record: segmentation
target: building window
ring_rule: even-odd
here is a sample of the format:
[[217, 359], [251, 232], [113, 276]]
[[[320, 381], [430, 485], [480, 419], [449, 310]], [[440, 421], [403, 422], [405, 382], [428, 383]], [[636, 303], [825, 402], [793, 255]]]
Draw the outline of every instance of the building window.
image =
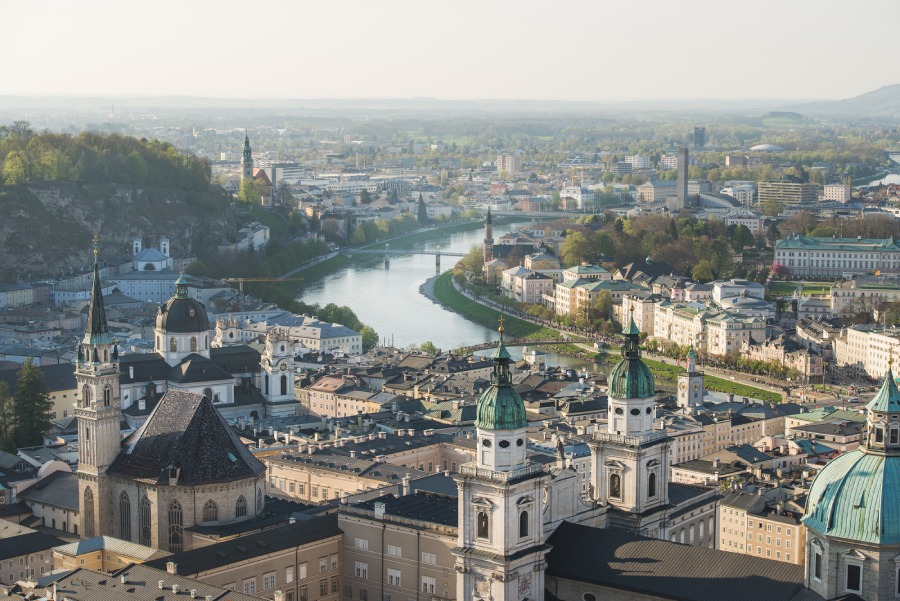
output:
[[286, 375], [282, 375], [280, 379], [280, 383], [281, 393], [279, 393], [283, 396], [287, 394], [287, 377]]
[[84, 385], [82, 389], [82, 394], [81, 399], [82, 403], [82, 407], [89, 407], [91, 400], [91, 393], [90, 389], [88, 385]]
[[359, 591], [359, 597], [360, 601], [368, 601], [367, 589], [362, 589], [362, 587]]
[[435, 579], [430, 577], [423, 576], [421, 584], [421, 592], [428, 594], [435, 594]]
[[366, 563], [357, 561], [355, 564], [355, 576], [361, 579], [367, 579], [368, 569], [368, 564]]
[[519, 518], [519, 537], [524, 538], [528, 536], [529, 527], [528, 520], [529, 516], [527, 511], [521, 511]]
[[855, 563], [847, 563], [845, 573], [845, 590], [849, 592], [862, 593], [862, 565]]
[[294, 570], [293, 566], [290, 566], [285, 568], [285, 583], [289, 583], [293, 582], [294, 578]]
[[197, 345], [197, 338], [195, 337], [191, 337], [190, 340], [190, 350], [191, 352], [195, 352], [198, 350]]
[[[183, 539], [182, 510], [181, 506], [177, 501], [173, 501], [169, 507], [168, 514], [169, 527], [168, 531], [169, 553], [180, 553], [183, 549]], [[255, 579], [253, 584], [255, 592]]]
[[387, 550], [389, 556], [396, 557], [402, 557], [402, 552], [401, 547], [393, 545], [388, 545]]
[[103, 390], [104, 407], [109, 407], [111, 404], [111, 390], [108, 385]]
[[139, 526], [140, 530], [139, 535], [141, 544], [149, 546], [151, 541], [151, 508], [149, 499], [145, 496], [141, 499], [140, 517]]
[[276, 576], [274, 572], [266, 574], [263, 575], [263, 590], [267, 590], [275, 588], [276, 584]]
[[610, 497], [617, 498], [621, 498], [622, 480], [620, 475], [615, 473], [610, 475], [609, 482]]
[[[176, 352], [177, 350], [177, 343], [175, 338], [171, 336], [169, 343], [169, 348], [170, 352]], [[255, 587], [255, 582], [254, 585]]]
[[337, 593], [338, 591], [338, 578], [336, 577], [332, 577], [331, 580], [331, 593]]
[[119, 501], [120, 523], [120, 538], [127, 541], [131, 541], [131, 522], [130, 499], [126, 491], [122, 491]]
[[653, 498], [657, 496], [656, 476], [656, 472], [651, 472], [648, 477], [648, 497]]
[[338, 569], [338, 556], [336, 555], [332, 555], [330, 560], [331, 566], [331, 571], [337, 571]]
[[240, 496], [236, 502], [235, 509], [235, 514], [236, 518], [243, 517], [247, 515], [247, 504], [246, 500], [244, 496]]
[[430, 553], [422, 552], [421, 557], [422, 557], [421, 562], [424, 564], [432, 565], [436, 565], [436, 554]]
[[209, 500], [204, 506], [203, 511], [203, 522], [213, 522], [218, 521], [218, 509], [217, 505], [213, 500]]
[[813, 573], [813, 579], [817, 581], [821, 581], [822, 569], [822, 555], [819, 551], [815, 551], [814, 554], [812, 569]]
[[94, 508], [94, 496], [90, 487], [85, 489], [84, 496], [84, 505], [83, 509], [84, 515], [84, 533], [86, 538], [91, 538], [95, 536], [94, 519], [95, 519]]
[[256, 582], [255, 578], [252, 578], [243, 580], [243, 590], [245, 594], [250, 594], [255, 593], [256, 589]]
[[489, 519], [486, 511], [478, 511], [477, 520], [477, 527], [476, 534], [477, 538], [484, 539], [489, 539]]
[[344, 594], [346, 598], [352, 598], [353, 595], [352, 586], [348, 584], [345, 584], [345, 587]]
[[298, 601], [308, 601], [308, 596], [307, 587], [302, 585], [299, 589], [298, 597]]
[[355, 538], [354, 544], [355, 548], [362, 550], [368, 550], [368, 540], [361, 538]]
[[388, 569], [388, 584], [394, 586], [401, 587], [401, 574], [400, 570]]
[[328, 583], [327, 579], [323, 579], [319, 581], [320, 589], [320, 596], [324, 596], [328, 594]]

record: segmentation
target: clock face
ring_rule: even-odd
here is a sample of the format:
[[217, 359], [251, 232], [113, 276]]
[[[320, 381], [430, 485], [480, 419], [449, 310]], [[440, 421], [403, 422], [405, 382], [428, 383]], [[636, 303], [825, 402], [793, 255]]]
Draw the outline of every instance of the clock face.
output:
[[687, 390], [687, 383], [683, 381], [679, 384], [679, 387], [682, 392], [683, 392]]
[[280, 366], [281, 371], [286, 371], [287, 369], [287, 365], [283, 363]]
[[699, 382], [695, 382], [693, 385], [693, 389], [695, 392], [700, 390], [700, 384]]

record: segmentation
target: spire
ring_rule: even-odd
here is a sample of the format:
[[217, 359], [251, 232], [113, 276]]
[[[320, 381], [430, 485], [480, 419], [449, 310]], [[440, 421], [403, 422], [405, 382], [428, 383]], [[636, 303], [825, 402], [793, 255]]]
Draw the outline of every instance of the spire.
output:
[[93, 239], [93, 251], [94, 257], [92, 290], [87, 322], [87, 328], [83, 342], [92, 345], [112, 343], [108, 330], [108, 326], [104, 308], [99, 270], [98, 255], [99, 251], [98, 247], [99, 237], [95, 235]]
[[499, 331], [500, 335], [500, 340], [496, 349], [492, 356], [494, 364], [490, 387], [480, 397], [477, 405], [475, 426], [480, 429], [497, 430], [509, 430], [527, 427], [527, 423], [524, 402], [519, 394], [513, 389], [510, 371], [510, 364], [511, 358], [503, 342], [503, 321], [501, 316]]
[[488, 208], [486, 218], [486, 225], [491, 225], [492, 223], [491, 210], [489, 206]]
[[189, 298], [189, 294], [187, 289], [188, 283], [187, 279], [185, 277], [183, 269], [182, 270], [179, 277], [175, 283], [176, 291], [175, 298]]
[[897, 386], [892, 370], [893, 358], [893, 351], [890, 349], [888, 368], [882, 387], [876, 395], [866, 406], [869, 412], [900, 412], [900, 391]]

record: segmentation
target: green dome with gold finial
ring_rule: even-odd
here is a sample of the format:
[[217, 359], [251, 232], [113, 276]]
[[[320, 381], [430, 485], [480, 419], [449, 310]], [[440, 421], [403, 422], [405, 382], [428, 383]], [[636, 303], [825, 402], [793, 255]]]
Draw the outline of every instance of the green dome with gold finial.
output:
[[655, 380], [649, 369], [640, 358], [639, 341], [640, 332], [635, 323], [632, 314], [629, 325], [622, 331], [626, 339], [622, 349], [622, 358], [614, 367], [608, 376], [608, 393], [610, 397], [621, 399], [632, 399], [649, 398], [655, 396]]
[[503, 342], [503, 328], [502, 321], [499, 329], [500, 335], [500, 340], [496, 349], [492, 356], [494, 364], [490, 387], [482, 394], [477, 403], [475, 426], [479, 429], [492, 430], [513, 430], [527, 427], [527, 421], [524, 401], [512, 386], [511, 377], [509, 366], [511, 358]]

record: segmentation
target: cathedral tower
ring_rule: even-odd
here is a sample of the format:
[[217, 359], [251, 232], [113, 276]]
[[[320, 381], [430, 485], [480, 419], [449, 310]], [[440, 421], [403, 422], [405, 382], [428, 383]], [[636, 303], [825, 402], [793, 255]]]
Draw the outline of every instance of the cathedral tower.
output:
[[501, 339], [492, 357], [494, 363], [491, 385], [479, 398], [476, 414], [477, 444], [476, 461], [460, 466], [460, 473], [455, 477], [459, 491], [458, 545], [452, 551], [456, 555], [457, 596], [460, 601], [484, 600], [499, 601], [518, 601], [525, 598], [543, 599], [545, 556], [550, 547], [544, 543], [542, 523], [545, 486], [550, 478], [539, 465], [526, 460], [526, 435], [527, 423], [524, 402], [512, 386], [510, 370], [510, 357], [503, 343], [501, 326]]
[[668, 505], [668, 452], [670, 441], [664, 430], [653, 430], [656, 402], [654, 376], [640, 358], [639, 340], [640, 332], [636, 326], [632, 315], [628, 326], [623, 332], [625, 340], [622, 350], [622, 358], [608, 375], [608, 426], [606, 432], [595, 432], [593, 439], [589, 444], [592, 454], [592, 485], [595, 500], [610, 506], [608, 517], [611, 526], [661, 539], [662, 512], [653, 511]]
[[253, 178], [253, 161], [249, 137], [245, 132], [245, 137], [241, 162], [241, 181], [247, 180]]
[[263, 384], [263, 392], [268, 416], [293, 415], [297, 404], [294, 390], [295, 372], [293, 346], [286, 334], [273, 329], [266, 335], [265, 351], [261, 360]]
[[118, 355], [117, 347], [109, 334], [102, 295], [95, 237], [92, 291], [85, 334], [78, 348], [75, 376], [79, 392], [76, 402], [76, 414], [78, 425], [79, 457], [77, 472], [79, 493], [81, 536], [92, 537], [107, 531], [104, 521], [109, 514], [107, 505], [109, 497], [105, 475], [107, 469], [120, 451], [120, 422], [121, 418]]
[[493, 246], [492, 223], [491, 211], [489, 206], [486, 217], [484, 239], [484, 262], [485, 264], [489, 262], [493, 259]]

